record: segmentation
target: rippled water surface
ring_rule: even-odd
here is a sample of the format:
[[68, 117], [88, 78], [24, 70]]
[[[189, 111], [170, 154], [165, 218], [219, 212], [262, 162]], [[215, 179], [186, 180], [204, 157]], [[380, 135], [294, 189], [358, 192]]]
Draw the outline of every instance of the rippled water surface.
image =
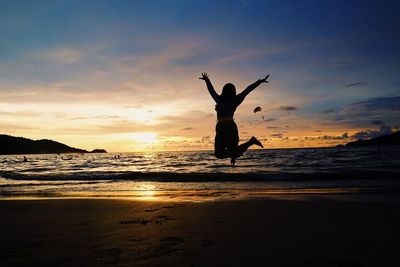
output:
[[23, 162], [23, 155], [0, 155], [0, 192], [2, 196], [37, 193], [44, 194], [80, 192], [128, 194], [134, 191], [209, 190], [278, 190], [289, 189], [342, 188], [377, 187], [387, 184], [389, 179], [391, 185], [396, 184], [400, 173], [400, 148], [380, 147], [374, 148], [338, 149], [340, 148], [252, 150], [238, 160], [236, 167], [231, 167], [228, 160], [215, 159], [211, 151], [185, 152], [123, 153], [89, 154], [52, 154], [26, 155], [28, 162]]

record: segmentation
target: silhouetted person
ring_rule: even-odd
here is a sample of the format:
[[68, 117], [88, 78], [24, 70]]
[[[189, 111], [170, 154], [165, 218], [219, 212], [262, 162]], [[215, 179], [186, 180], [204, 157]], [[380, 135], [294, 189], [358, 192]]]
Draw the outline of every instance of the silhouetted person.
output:
[[23, 162], [27, 162], [28, 161], [26, 157], [27, 156], [24, 156], [23, 161]]
[[248, 141], [240, 145], [239, 144], [238, 128], [233, 118], [234, 113], [239, 105], [241, 104], [247, 95], [261, 84], [264, 83], [268, 83], [269, 74], [263, 79], [257, 81], [249, 86], [244, 90], [240, 94], [236, 95], [236, 90], [234, 85], [230, 83], [225, 84], [220, 95], [217, 94], [212, 84], [211, 83], [207, 73], [202, 73], [202, 77], [198, 78], [205, 81], [210, 94], [216, 103], [215, 109], [217, 112], [217, 120], [214, 150], [215, 157], [220, 159], [227, 158], [231, 158], [231, 164], [234, 165], [236, 159], [242, 155], [251, 145], [257, 145], [263, 148], [263, 145], [254, 136]]

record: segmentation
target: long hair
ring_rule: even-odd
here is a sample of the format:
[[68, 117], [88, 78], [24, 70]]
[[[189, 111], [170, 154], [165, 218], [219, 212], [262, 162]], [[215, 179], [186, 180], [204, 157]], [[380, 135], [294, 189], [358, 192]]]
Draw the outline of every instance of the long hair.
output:
[[222, 90], [222, 92], [220, 96], [221, 102], [224, 102], [230, 100], [236, 96], [236, 90], [235, 86], [231, 83], [226, 83], [228, 84], [225, 84]]

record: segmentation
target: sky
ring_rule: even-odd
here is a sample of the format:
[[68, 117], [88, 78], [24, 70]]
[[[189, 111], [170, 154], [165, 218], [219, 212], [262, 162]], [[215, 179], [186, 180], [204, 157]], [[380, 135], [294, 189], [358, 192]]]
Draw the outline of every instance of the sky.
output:
[[[207, 72], [218, 93], [225, 83], [232, 82], [239, 92], [258, 79], [270, 74], [270, 83], [262, 85], [250, 94], [235, 113], [235, 120], [238, 125], [241, 141], [246, 141], [252, 136], [258, 137], [266, 148], [311, 147], [333, 146], [361, 138], [369, 138], [399, 130], [400, 120], [400, 1], [257, 1], [253, 0], [209, 1], [103, 1], [41, 1], [1, 0], [0, 6], [0, 133], [36, 139], [51, 139], [76, 147], [87, 149], [103, 148], [109, 151], [120, 152], [155, 150], [185, 150], [212, 149], [216, 123], [215, 104], [209, 94], [203, 81], [198, 79], [202, 72]], [[263, 109], [260, 113], [252, 112], [257, 105]]]

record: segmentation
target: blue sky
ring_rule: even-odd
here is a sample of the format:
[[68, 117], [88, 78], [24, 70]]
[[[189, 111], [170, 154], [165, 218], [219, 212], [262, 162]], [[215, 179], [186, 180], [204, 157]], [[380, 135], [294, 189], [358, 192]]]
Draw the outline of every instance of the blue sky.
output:
[[[400, 22], [398, 18], [400, 3], [396, 1], [243, 1], [1, 1], [0, 6], [0, 36], [0, 132], [34, 138], [52, 138], [85, 148], [91, 148], [107, 141], [109, 151], [150, 149], [211, 148], [214, 123], [213, 104], [198, 76], [203, 71], [208, 72], [217, 89], [227, 82], [233, 82], [240, 90], [267, 73], [271, 74], [271, 81], [250, 96], [236, 114], [243, 139], [256, 134], [272, 147], [333, 145], [339, 141], [345, 142], [366, 132], [372, 136], [386, 129], [397, 130], [400, 124]], [[252, 114], [254, 106], [261, 106], [267, 122]], [[151, 136], [145, 147], [137, 136]], [[337, 139], [347, 132], [348, 138]], [[203, 142], [208, 135], [211, 142]]]

